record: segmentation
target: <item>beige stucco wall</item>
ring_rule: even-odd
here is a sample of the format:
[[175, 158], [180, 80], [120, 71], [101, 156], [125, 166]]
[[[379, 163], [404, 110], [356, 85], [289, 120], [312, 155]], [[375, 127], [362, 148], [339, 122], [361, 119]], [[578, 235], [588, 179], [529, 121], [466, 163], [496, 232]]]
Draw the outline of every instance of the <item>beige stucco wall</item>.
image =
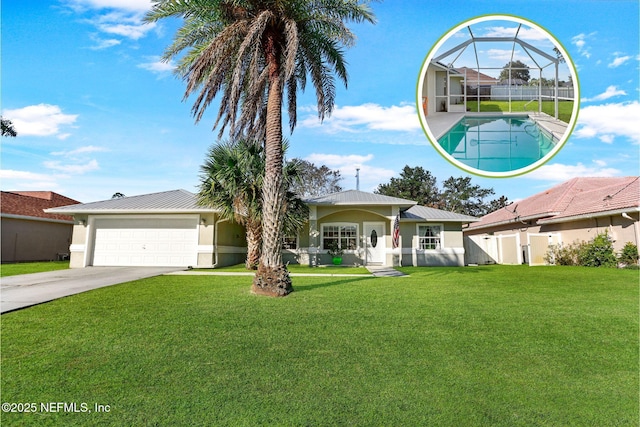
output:
[[[402, 265], [405, 266], [464, 266], [464, 254], [462, 228], [461, 223], [434, 222], [412, 222], [408, 223], [401, 223]], [[416, 245], [417, 227], [418, 224], [427, 224], [442, 225], [443, 229], [442, 240], [442, 248], [438, 250], [418, 250]]]
[[0, 232], [1, 240], [1, 262], [49, 261], [58, 259], [58, 254], [68, 254], [72, 235], [73, 226], [69, 223], [53, 222], [38, 220], [20, 219], [3, 217], [0, 222], [1, 226]]
[[[639, 237], [638, 233], [640, 225], [638, 218], [638, 213], [631, 213], [632, 220], [625, 218], [620, 214], [588, 218], [566, 222], [539, 225], [521, 224], [508, 224], [496, 227], [485, 228], [480, 230], [465, 230], [464, 235], [469, 236], [502, 236], [516, 234], [519, 240], [519, 251], [524, 251], [523, 247], [530, 244], [530, 235], [541, 234], [553, 235], [553, 239], [565, 244], [570, 244], [583, 241], [588, 242], [599, 234], [607, 232], [613, 241], [614, 251], [619, 252], [628, 241], [638, 246]], [[510, 254], [508, 259], [513, 260], [514, 256]], [[474, 260], [466, 260], [470, 262], [477, 262]], [[559, 239], [555, 236], [559, 234]]]

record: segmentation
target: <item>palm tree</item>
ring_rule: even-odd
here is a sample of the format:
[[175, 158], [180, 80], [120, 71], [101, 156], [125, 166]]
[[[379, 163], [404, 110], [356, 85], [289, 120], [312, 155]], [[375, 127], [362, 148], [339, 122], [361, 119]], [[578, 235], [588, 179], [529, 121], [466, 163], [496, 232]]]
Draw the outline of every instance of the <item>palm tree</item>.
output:
[[[198, 197], [199, 204], [218, 209], [222, 218], [235, 221], [245, 227], [247, 242], [247, 258], [245, 264], [247, 269], [256, 269], [260, 258], [262, 238], [262, 212], [261, 207], [262, 187], [264, 183], [265, 161], [264, 150], [262, 146], [246, 139], [241, 139], [237, 142], [222, 142], [211, 147], [204, 163], [201, 168], [201, 181]], [[308, 217], [308, 207], [291, 191], [287, 191], [286, 202], [286, 214], [284, 220], [285, 231], [290, 234], [296, 234], [304, 224]], [[300, 171], [298, 162], [286, 162], [284, 169], [284, 179], [288, 186], [295, 184], [300, 178]], [[286, 152], [287, 143], [282, 148]]]
[[171, 60], [183, 51], [188, 50], [178, 63], [177, 72], [186, 82], [185, 98], [198, 93], [191, 111], [198, 122], [217, 94], [222, 93], [219, 109], [214, 128], [220, 125], [220, 136], [227, 127], [232, 140], [243, 134], [252, 139], [264, 140], [266, 159], [265, 182], [263, 189], [262, 253], [258, 270], [253, 283], [253, 292], [282, 297], [293, 290], [286, 267], [282, 265], [281, 248], [286, 188], [283, 179], [282, 124], [282, 107], [286, 88], [288, 117], [291, 132], [296, 124], [296, 98], [298, 88], [305, 90], [308, 74], [315, 89], [320, 120], [332, 113], [335, 95], [335, 75], [347, 85], [347, 73], [342, 48], [354, 45], [355, 37], [344, 22], [375, 22], [367, 0], [157, 0], [145, 19], [151, 23], [167, 17], [180, 17], [185, 20], [164, 55], [164, 60]]

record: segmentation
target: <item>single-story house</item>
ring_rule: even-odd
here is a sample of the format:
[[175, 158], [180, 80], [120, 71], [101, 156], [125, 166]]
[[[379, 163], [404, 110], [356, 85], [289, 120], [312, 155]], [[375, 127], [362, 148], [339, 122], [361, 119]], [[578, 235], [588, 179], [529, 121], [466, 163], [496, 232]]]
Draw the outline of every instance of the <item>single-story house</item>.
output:
[[628, 241], [639, 247], [640, 233], [640, 177], [625, 177], [595, 178], [575, 178], [493, 212], [472, 223], [464, 231], [464, 242], [466, 263], [481, 264], [489, 263], [543, 265], [550, 246], [591, 240], [599, 234], [606, 232], [612, 238], [615, 251], [620, 251]]
[[0, 193], [1, 257], [1, 263], [36, 261], [47, 261], [61, 259], [68, 257], [74, 221], [72, 216], [53, 213], [46, 213], [43, 209], [75, 204], [80, 202], [50, 191], [3, 191]]
[[[238, 224], [221, 219], [215, 209], [199, 206], [195, 195], [184, 189], [57, 208], [48, 211], [73, 215], [75, 222], [71, 247], [71, 268], [120, 265], [215, 267], [242, 263], [246, 256], [246, 240], [244, 228]], [[353, 190], [349, 190], [307, 200], [310, 210], [309, 220], [297, 236], [285, 236], [283, 243], [283, 262], [317, 265], [332, 263], [327, 250], [332, 243], [337, 243], [345, 251], [343, 263], [353, 265], [464, 265], [462, 225], [478, 220], [473, 217], [420, 206], [414, 201]], [[393, 243], [396, 229], [396, 236], [397, 248]]]

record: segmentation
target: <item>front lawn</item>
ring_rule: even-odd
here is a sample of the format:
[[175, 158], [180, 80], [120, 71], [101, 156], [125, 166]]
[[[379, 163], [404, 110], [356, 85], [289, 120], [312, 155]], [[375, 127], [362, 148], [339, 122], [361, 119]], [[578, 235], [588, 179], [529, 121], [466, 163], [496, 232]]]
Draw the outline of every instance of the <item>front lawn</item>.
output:
[[69, 260], [65, 261], [57, 261], [35, 262], [31, 262], [7, 264], [2, 264], [0, 267], [0, 277], [35, 273], [59, 270], [68, 269], [69, 267]]
[[[163, 276], [100, 289], [2, 315], [2, 402], [37, 403], [37, 413], [2, 413], [1, 425], [205, 425], [252, 426], [256, 425], [521, 426], [615, 426], [638, 425], [638, 322], [638, 271], [571, 267], [485, 266], [461, 268], [403, 268], [410, 277], [392, 278], [340, 277], [294, 277], [295, 292], [281, 300], [251, 295], [249, 276]], [[40, 402], [76, 403], [77, 411], [43, 412]], [[96, 413], [94, 404], [108, 406], [109, 412]], [[82, 413], [83, 402], [90, 411]]]

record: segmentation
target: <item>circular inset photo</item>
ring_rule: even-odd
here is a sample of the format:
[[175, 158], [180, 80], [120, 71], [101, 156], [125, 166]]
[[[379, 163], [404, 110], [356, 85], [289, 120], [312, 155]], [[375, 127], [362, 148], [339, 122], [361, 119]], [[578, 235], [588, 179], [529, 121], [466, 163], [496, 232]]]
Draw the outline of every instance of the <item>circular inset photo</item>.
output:
[[473, 18], [458, 25], [445, 34], [429, 51], [420, 72], [417, 88], [417, 101], [420, 120], [426, 135], [439, 153], [456, 166], [470, 173], [491, 177], [508, 177], [527, 173], [540, 166], [557, 154], [568, 138], [576, 123], [579, 105], [579, 87], [575, 67], [561, 43], [540, 26], [523, 18], [506, 15], [492, 15]]

